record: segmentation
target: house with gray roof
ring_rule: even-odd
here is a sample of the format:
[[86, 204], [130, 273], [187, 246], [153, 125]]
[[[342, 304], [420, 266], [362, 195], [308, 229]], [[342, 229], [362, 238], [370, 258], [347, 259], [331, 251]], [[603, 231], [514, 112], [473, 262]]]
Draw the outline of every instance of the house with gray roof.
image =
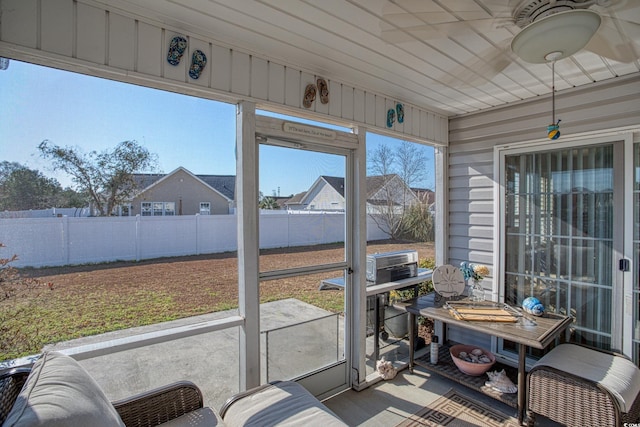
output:
[[283, 202], [284, 209], [289, 210], [300, 210], [305, 209], [305, 205], [303, 204], [302, 200], [305, 196], [307, 192], [303, 191], [294, 195], [294, 196]]
[[300, 200], [300, 209], [311, 210], [336, 211], [344, 211], [346, 206], [344, 194], [344, 177], [319, 176]]
[[231, 214], [235, 206], [235, 175], [195, 175], [182, 166], [167, 174], [135, 174], [134, 179], [139, 190], [129, 204], [121, 208], [119, 213], [124, 216], [135, 215], [148, 216], [199, 215]]
[[[369, 176], [366, 179], [367, 189], [367, 213], [379, 213], [380, 209], [392, 206], [394, 210], [402, 211], [405, 207], [420, 201], [416, 195], [396, 173], [387, 175]], [[311, 186], [306, 193], [299, 193], [303, 196], [294, 202], [287, 202], [288, 209], [293, 210], [298, 209], [332, 211], [344, 211], [345, 207], [344, 177], [320, 176]]]

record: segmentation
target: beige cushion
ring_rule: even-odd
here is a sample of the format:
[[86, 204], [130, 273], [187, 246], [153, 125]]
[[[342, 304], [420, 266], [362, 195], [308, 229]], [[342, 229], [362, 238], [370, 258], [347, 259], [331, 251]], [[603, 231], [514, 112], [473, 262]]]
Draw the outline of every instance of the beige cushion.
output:
[[575, 375], [598, 384], [608, 391], [618, 402], [623, 413], [628, 412], [640, 390], [640, 369], [631, 361], [623, 357], [619, 357], [574, 344], [561, 344], [548, 353], [536, 363], [533, 367], [546, 366]]
[[41, 358], [36, 362], [3, 427], [43, 426], [52, 427], [99, 427], [124, 426], [117, 412], [93, 378], [73, 358], [57, 352], [49, 352], [43, 354]]
[[296, 427], [302, 426], [307, 427], [317, 426], [322, 427], [347, 426], [340, 419], [302, 386], [292, 381], [283, 381], [259, 390], [234, 402], [228, 409], [224, 415], [224, 422], [228, 427], [241, 426], [252, 426], [261, 427], [265, 426]]

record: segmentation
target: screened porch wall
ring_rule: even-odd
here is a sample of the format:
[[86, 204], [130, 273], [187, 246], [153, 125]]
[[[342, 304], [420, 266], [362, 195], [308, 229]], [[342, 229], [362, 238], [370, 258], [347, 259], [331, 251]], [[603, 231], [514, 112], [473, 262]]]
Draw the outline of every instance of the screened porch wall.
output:
[[[490, 265], [491, 275], [482, 282], [488, 292], [493, 286], [493, 263], [494, 249], [499, 250], [494, 239], [494, 179], [493, 148], [497, 145], [537, 140], [553, 143], [546, 138], [546, 127], [551, 121], [551, 96], [543, 97], [477, 113], [451, 118], [449, 125], [449, 181], [448, 213], [449, 223], [448, 262], [457, 266], [462, 260]], [[595, 84], [585, 89], [572, 89], [556, 93], [556, 117], [562, 119], [560, 126], [562, 138], [581, 133], [602, 131], [625, 127], [635, 127], [640, 130], [640, 77], [635, 75]], [[640, 134], [636, 133], [635, 139], [640, 139]]]
[[[494, 251], [499, 251], [499, 242], [494, 242], [494, 210], [496, 205], [494, 198], [494, 146], [527, 141], [537, 141], [548, 144], [551, 150], [554, 143], [546, 138], [546, 127], [551, 121], [551, 100], [548, 96], [482, 112], [450, 119], [449, 176], [448, 214], [443, 215], [449, 219], [448, 262], [457, 266], [462, 260], [486, 264], [490, 267], [491, 275], [482, 282], [488, 296], [490, 291], [497, 299], [499, 283], [494, 282]], [[562, 119], [560, 126], [562, 137], [566, 139], [577, 134], [605, 132], [612, 129], [628, 128], [634, 131], [634, 142], [640, 142], [640, 76], [627, 77], [596, 84], [586, 89], [573, 89], [556, 93], [556, 117]]]

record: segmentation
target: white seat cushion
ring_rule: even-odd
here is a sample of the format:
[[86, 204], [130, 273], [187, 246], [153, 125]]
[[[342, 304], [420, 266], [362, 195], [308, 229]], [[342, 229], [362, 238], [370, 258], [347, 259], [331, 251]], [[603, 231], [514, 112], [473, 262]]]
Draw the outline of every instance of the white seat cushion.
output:
[[46, 426], [51, 427], [100, 427], [125, 426], [116, 410], [93, 378], [73, 358], [57, 352], [45, 352], [35, 364], [26, 382], [6, 420], [2, 427]]
[[236, 401], [230, 406], [224, 415], [224, 421], [227, 426], [251, 426], [262, 427], [266, 426], [293, 427], [306, 426], [330, 427], [347, 426], [337, 416], [318, 400], [302, 386], [295, 382], [289, 381], [283, 381], [259, 390]]
[[573, 344], [561, 344], [541, 358], [533, 367], [546, 366], [586, 379], [598, 384], [607, 390], [618, 402], [622, 412], [628, 412], [640, 391], [640, 370], [634, 363], [627, 359]]

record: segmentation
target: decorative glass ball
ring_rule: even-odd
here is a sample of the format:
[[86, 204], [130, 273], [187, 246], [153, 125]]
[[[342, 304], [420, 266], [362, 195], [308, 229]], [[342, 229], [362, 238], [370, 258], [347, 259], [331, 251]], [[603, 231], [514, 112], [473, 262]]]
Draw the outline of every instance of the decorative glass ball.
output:
[[548, 138], [552, 140], [556, 140], [560, 137], [559, 124], [560, 120], [559, 119], [557, 123], [553, 123], [547, 126]]
[[526, 297], [522, 303], [522, 307], [524, 311], [530, 314], [537, 316], [541, 316], [544, 312], [544, 307], [542, 303], [538, 299], [534, 297]]

